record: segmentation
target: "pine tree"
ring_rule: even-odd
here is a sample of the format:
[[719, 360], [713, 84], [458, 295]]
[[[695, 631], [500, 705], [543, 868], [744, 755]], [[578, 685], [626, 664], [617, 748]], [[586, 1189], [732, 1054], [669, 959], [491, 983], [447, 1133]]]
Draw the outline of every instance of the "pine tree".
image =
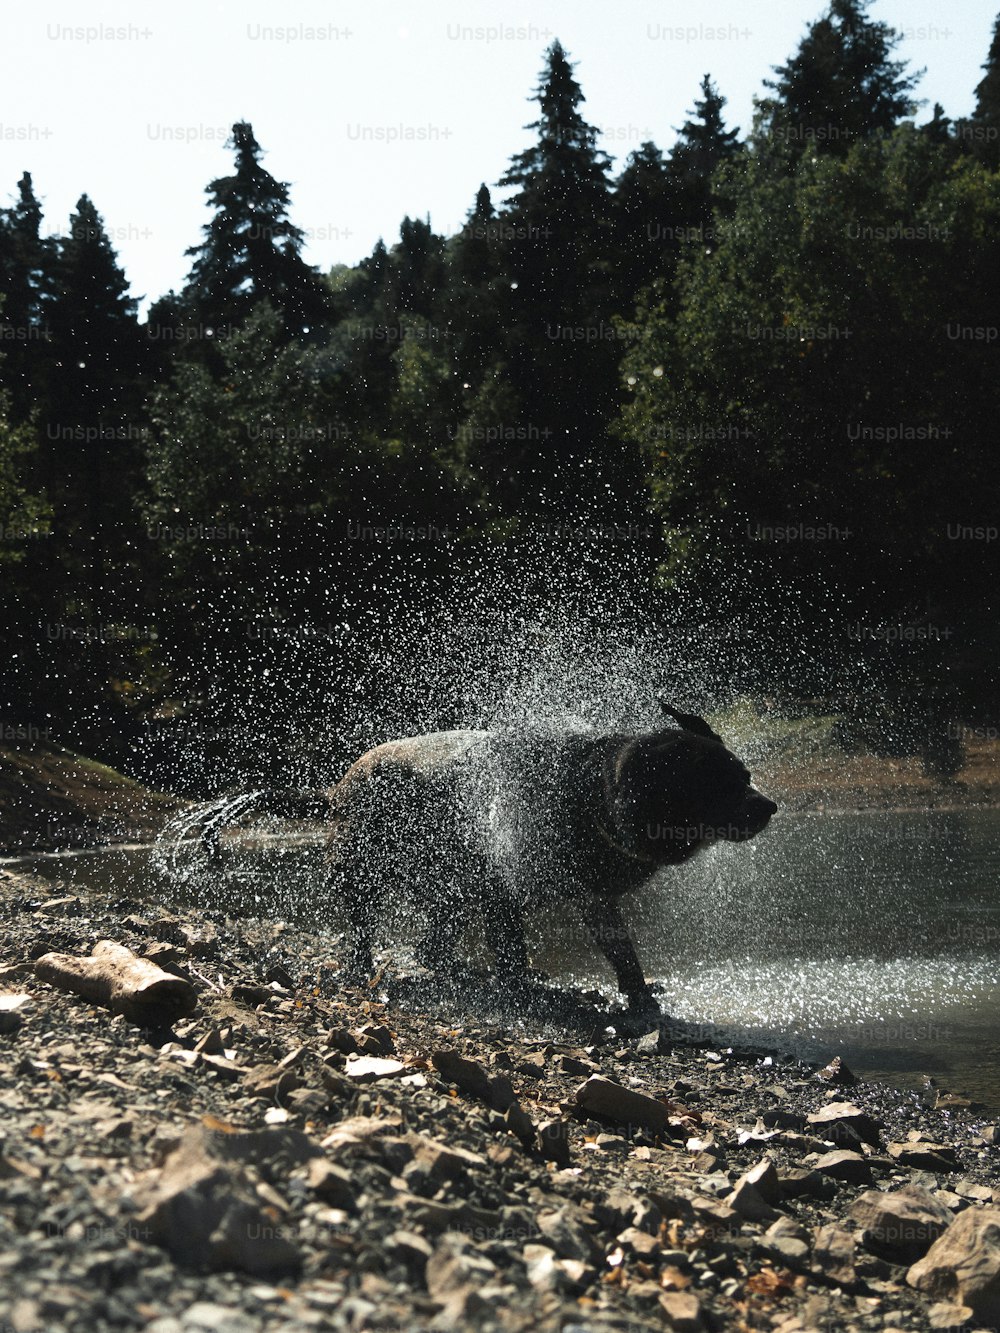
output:
[[[602, 245], [609, 212], [609, 157], [596, 147], [597, 129], [585, 121], [578, 107], [585, 100], [562, 45], [556, 40], [547, 52], [542, 79], [534, 95], [540, 109], [540, 117], [525, 128], [537, 131], [536, 143], [514, 157], [499, 186], [516, 191], [503, 208], [509, 270], [512, 278], [533, 284], [533, 294], [539, 306], [549, 305], [550, 314], [573, 298], [574, 279], [583, 278]], [[584, 303], [591, 282], [585, 281], [581, 298]]]
[[463, 381], [478, 384], [501, 344], [499, 295], [499, 246], [502, 230], [488, 187], [481, 184], [464, 226], [448, 243], [446, 263], [446, 284], [438, 304], [439, 322], [449, 337]]
[[[696, 99], [691, 119], [686, 120], [670, 153], [669, 169], [672, 176], [693, 193], [700, 193], [705, 202], [709, 200], [711, 178], [717, 166], [735, 155], [739, 146], [739, 129], [726, 130], [722, 113], [727, 101], [713, 85], [710, 75], [705, 74], [700, 85], [702, 96], [701, 101]], [[702, 220], [708, 221], [710, 214]]]
[[0, 211], [0, 293], [3, 299], [0, 327], [4, 359], [0, 364], [3, 385], [9, 392], [11, 418], [16, 421], [24, 420], [38, 404], [48, 356], [47, 298], [54, 248], [52, 240], [41, 236], [42, 209], [34, 193], [31, 175], [25, 172], [18, 183], [18, 198], [13, 207]]
[[614, 204], [616, 243], [615, 281], [616, 303], [620, 310], [631, 311], [638, 291], [656, 277], [672, 271], [682, 225], [663, 155], [655, 143], [645, 142], [632, 152], [615, 183]]
[[922, 73], [907, 74], [905, 62], [891, 59], [901, 36], [887, 24], [867, 18], [870, 0], [832, 0], [827, 11], [810, 26], [795, 55], [774, 71], [778, 79], [764, 81], [775, 96], [762, 101], [757, 138], [770, 138], [795, 149], [822, 149], [844, 157], [854, 139], [870, 135], [889, 134], [902, 118], [912, 114], [917, 107], [910, 94]]
[[262, 151], [248, 122], [234, 123], [228, 146], [235, 150], [235, 174], [213, 180], [205, 190], [216, 213], [203, 229], [205, 240], [188, 251], [194, 260], [182, 298], [196, 323], [217, 330], [242, 323], [257, 303], [265, 299], [283, 313], [289, 335], [309, 334], [331, 314], [330, 294], [317, 272], [300, 257], [305, 234], [289, 220], [289, 185], [274, 178], [261, 164]]
[[1000, 165], [1000, 15], [994, 22], [993, 34], [987, 58], [983, 66], [984, 76], [976, 88], [976, 105], [970, 120], [964, 123], [960, 131], [972, 147], [977, 156], [994, 170]]
[[137, 301], [129, 295], [129, 285], [94, 203], [83, 194], [70, 218], [68, 233], [56, 239], [49, 318], [52, 337], [51, 381], [45, 388], [44, 422], [40, 422], [46, 478], [56, 513], [56, 541], [49, 546], [65, 556], [67, 574], [86, 581], [93, 616], [100, 618], [113, 578], [106, 583], [106, 561], [123, 557], [135, 525], [133, 498], [141, 474], [145, 428], [142, 408], [146, 353], [136, 318]]
[[[541, 81], [534, 95], [541, 113], [527, 128], [536, 132], [536, 143], [514, 157], [499, 185], [515, 191], [502, 209], [500, 250], [504, 289], [505, 359], [520, 403], [519, 438], [544, 441], [506, 452], [502, 464], [522, 471], [524, 505], [578, 509], [610, 495], [617, 485], [605, 473], [604, 427], [615, 399], [617, 358], [612, 325], [610, 160], [596, 147], [597, 130], [584, 119], [579, 109], [584, 97], [558, 40], [548, 50]], [[620, 459], [609, 465], [614, 473]]]

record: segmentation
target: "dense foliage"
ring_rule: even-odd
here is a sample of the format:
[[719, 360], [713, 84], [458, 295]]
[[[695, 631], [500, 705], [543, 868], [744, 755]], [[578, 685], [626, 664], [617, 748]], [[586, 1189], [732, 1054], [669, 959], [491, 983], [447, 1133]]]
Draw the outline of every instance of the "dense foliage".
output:
[[[323, 275], [304, 262], [287, 186], [269, 173], [249, 123], [233, 125], [234, 173], [207, 186], [211, 214], [184, 287], [157, 300], [142, 323], [95, 203], [82, 196], [64, 234], [47, 238], [29, 173], [0, 217], [0, 559], [6, 712], [13, 721], [37, 721], [106, 750], [140, 720], [191, 707], [207, 687], [190, 649], [218, 627], [325, 617], [378, 601], [371, 556], [351, 535], [381, 525], [476, 542], [562, 521], [653, 530], [642, 557], [650, 588], [695, 587], [723, 614], [768, 615], [840, 599], [845, 636], [878, 638], [889, 624], [945, 639], [916, 674], [919, 690], [985, 698], [1000, 645], [984, 610], [992, 590], [1000, 460], [997, 310], [1000, 306], [1000, 19], [968, 121], [914, 120], [916, 78], [893, 55], [897, 35], [867, 16], [867, 0], [834, 0], [773, 78], [745, 137], [725, 124], [724, 100], [707, 74], [669, 151], [645, 142], [615, 172], [582, 112], [583, 92], [558, 41], [546, 53], [528, 147], [514, 157], [495, 194], [481, 184], [462, 230], [447, 237], [406, 216], [396, 243]], [[424, 572], [446, 576], [445, 542]]]

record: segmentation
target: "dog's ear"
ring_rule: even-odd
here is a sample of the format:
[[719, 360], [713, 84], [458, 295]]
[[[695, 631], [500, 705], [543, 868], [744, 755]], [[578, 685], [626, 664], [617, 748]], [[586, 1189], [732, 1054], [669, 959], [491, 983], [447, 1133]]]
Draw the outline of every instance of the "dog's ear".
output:
[[661, 699], [656, 700], [662, 711], [683, 729], [697, 735], [722, 743], [722, 739], [709, 726], [702, 718], [696, 715], [679, 712], [667, 704]]

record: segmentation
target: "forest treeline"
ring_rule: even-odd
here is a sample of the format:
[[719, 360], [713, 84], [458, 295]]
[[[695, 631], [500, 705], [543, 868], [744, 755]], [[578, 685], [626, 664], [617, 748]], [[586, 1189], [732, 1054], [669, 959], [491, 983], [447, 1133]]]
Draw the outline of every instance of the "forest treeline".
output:
[[466, 225], [449, 237], [414, 217], [358, 264], [323, 273], [305, 263], [288, 187], [270, 171], [250, 123], [232, 126], [233, 172], [207, 185], [210, 214], [183, 289], [158, 298], [142, 321], [96, 203], [84, 194], [63, 232], [50, 236], [28, 171], [0, 216], [0, 556], [5, 717], [99, 744], [165, 707], [190, 706], [204, 682], [177, 666], [211, 635], [276, 619], [308, 625], [378, 593], [372, 571], [383, 548], [419, 547], [429, 578], [445, 570], [455, 543], [512, 542], [528, 531], [634, 553], [662, 592], [685, 584], [725, 615], [767, 618], [793, 603], [806, 618], [839, 609], [842, 641], [904, 644], [917, 689], [963, 696], [966, 711], [986, 706], [1000, 643], [993, 617], [1000, 468], [1000, 19], [968, 119], [951, 121], [940, 106], [918, 114], [917, 77], [894, 55], [899, 35], [867, 14], [867, 0], [834, 0], [765, 83], [749, 128], [728, 126], [723, 96], [706, 74], [668, 151], [647, 141], [617, 165], [600, 150], [573, 67], [558, 41], [545, 54], [527, 146], [497, 183], [471, 191]]

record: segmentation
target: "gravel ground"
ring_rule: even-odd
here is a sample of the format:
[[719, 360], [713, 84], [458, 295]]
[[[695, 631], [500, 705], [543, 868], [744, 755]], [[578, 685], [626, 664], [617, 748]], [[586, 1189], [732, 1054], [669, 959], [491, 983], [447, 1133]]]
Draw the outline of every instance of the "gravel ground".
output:
[[[808, 1066], [774, 1052], [731, 1049], [671, 1024], [637, 1037], [599, 995], [559, 991], [538, 981], [514, 997], [471, 971], [445, 989], [420, 972], [387, 967], [367, 991], [342, 986], [330, 942], [286, 925], [195, 912], [166, 914], [156, 903], [91, 897], [8, 871], [0, 872], [0, 1078], [4, 1110], [0, 1148], [0, 1330], [149, 1330], [153, 1333], [306, 1329], [699, 1330], [881, 1330], [987, 1326], [996, 1296], [915, 1290], [910, 1266], [957, 1217], [1000, 1204], [1000, 1134], [965, 1100], [930, 1087], [923, 1095], [853, 1081], [849, 1070]], [[49, 952], [86, 957], [99, 940], [112, 940], [191, 983], [196, 1009], [171, 1027], [149, 1027], [39, 979], [34, 963]], [[899, 1227], [872, 1223], [873, 1190], [905, 1201]]]

